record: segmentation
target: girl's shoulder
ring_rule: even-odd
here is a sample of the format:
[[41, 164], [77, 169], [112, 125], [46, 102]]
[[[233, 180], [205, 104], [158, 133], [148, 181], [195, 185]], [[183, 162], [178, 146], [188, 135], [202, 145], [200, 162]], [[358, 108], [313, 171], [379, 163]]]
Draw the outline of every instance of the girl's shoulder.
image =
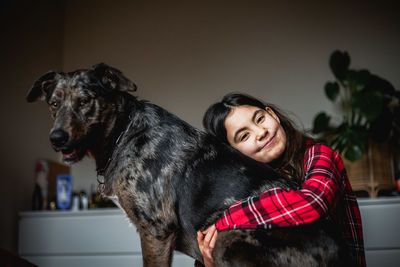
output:
[[330, 147], [322, 143], [320, 143], [310, 139], [306, 141], [306, 147], [304, 157], [304, 161], [305, 167], [312, 163], [319, 163], [326, 164], [330, 165], [332, 163], [339, 169], [343, 169], [344, 167], [343, 161], [340, 155]]
[[336, 151], [335, 151], [330, 147], [322, 143], [315, 141], [311, 139], [307, 139], [305, 142], [305, 159], [316, 155], [320, 155], [323, 154], [327, 156], [335, 158], [337, 157], [341, 158], [340, 157]]

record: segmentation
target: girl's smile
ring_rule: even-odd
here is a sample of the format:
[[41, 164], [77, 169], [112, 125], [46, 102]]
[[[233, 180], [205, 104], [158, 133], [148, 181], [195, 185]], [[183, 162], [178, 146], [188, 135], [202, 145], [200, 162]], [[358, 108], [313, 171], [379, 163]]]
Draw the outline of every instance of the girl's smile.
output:
[[232, 108], [232, 110], [225, 120], [225, 127], [227, 131], [227, 138], [230, 144], [241, 152], [254, 159], [266, 163], [271, 162], [280, 157], [284, 151], [286, 146], [286, 135], [284, 130], [280, 123], [279, 119], [275, 113], [267, 106], [264, 110], [254, 106], [243, 105]]

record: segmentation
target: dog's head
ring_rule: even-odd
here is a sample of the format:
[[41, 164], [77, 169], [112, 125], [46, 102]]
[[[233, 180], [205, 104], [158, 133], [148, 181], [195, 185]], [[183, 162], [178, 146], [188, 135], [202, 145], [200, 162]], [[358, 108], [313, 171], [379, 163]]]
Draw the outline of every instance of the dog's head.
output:
[[99, 141], [99, 135], [105, 135], [111, 131], [113, 116], [118, 108], [113, 100], [115, 100], [117, 95], [123, 93], [136, 90], [136, 86], [118, 70], [105, 64], [101, 63], [93, 66], [91, 69], [74, 71], [69, 73], [56, 72], [52, 71], [45, 74], [36, 81], [27, 96], [27, 102], [42, 100], [47, 102], [51, 114], [54, 119], [54, 124], [50, 134], [50, 140], [53, 148], [57, 151], [61, 151], [65, 162], [70, 164], [80, 160], [97, 145], [93, 142]]

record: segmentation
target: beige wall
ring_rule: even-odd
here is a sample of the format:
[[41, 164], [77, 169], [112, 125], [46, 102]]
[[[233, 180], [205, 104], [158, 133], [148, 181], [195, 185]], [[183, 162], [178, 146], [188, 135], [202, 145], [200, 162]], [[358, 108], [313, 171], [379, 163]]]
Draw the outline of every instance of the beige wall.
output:
[[[89, 66], [98, 62], [105, 62], [119, 68], [138, 85], [137, 96], [145, 98], [168, 109], [193, 125], [200, 127], [202, 115], [208, 106], [230, 91], [242, 91], [272, 102], [293, 113], [303, 124], [306, 129], [311, 127], [313, 116], [321, 110], [333, 110], [332, 105], [324, 95], [323, 88], [326, 81], [333, 78], [328, 67], [329, 54], [336, 49], [347, 50], [352, 57], [354, 67], [366, 68], [388, 79], [400, 89], [400, 36], [399, 31], [400, 21], [393, 5], [386, 1], [298, 1], [290, 4], [286, 1], [127, 1], [112, 2], [103, 0], [95, 2], [74, 0], [67, 3], [63, 66], [67, 70]], [[75, 185], [86, 188], [96, 181], [93, 164], [88, 160], [74, 166]]]
[[17, 211], [30, 209], [33, 185], [35, 161], [39, 158], [57, 159], [58, 157], [50, 148], [48, 144], [48, 132], [51, 125], [49, 117], [46, 113], [47, 109], [44, 105], [34, 104], [28, 105], [25, 100], [26, 93], [37, 76], [50, 69], [60, 69], [62, 65], [63, 19], [64, 8], [63, 1], [15, 1], [9, 0], [1, 2], [1, 19], [0, 23], [1, 31], [0, 55], [1, 60], [0, 71], [1, 75], [0, 120], [1, 128], [0, 139], [1, 151], [0, 155], [1, 173], [0, 198], [0, 247], [15, 251], [17, 244]]
[[[119, 68], [139, 86], [138, 95], [166, 108], [197, 127], [201, 127], [201, 116], [208, 106], [226, 93], [232, 91], [242, 91], [276, 104], [294, 113], [306, 128], [310, 127], [314, 115], [321, 110], [331, 111], [332, 107], [323, 94], [324, 83], [332, 77], [328, 67], [328, 59], [331, 52], [336, 49], [347, 50], [352, 57], [353, 67], [364, 67], [388, 79], [399, 89], [400, 85], [400, 36], [398, 32], [400, 21], [392, 1], [303, 1], [293, 4], [286, 1], [90, 1], [68, 0], [64, 11], [62, 1], [17, 1], [18, 5], [8, 4], [2, 14], [7, 20], [5, 35], [8, 46], [1, 49], [7, 60], [2, 59], [3, 93], [0, 116], [3, 127], [1, 139], [3, 151], [1, 158], [4, 182], [1, 187], [2, 213], [0, 247], [14, 248], [16, 243], [16, 211], [30, 208], [30, 198], [32, 193], [34, 160], [38, 158], [58, 158], [48, 144], [48, 131], [51, 124], [44, 105], [24, 103], [23, 99], [27, 90], [36, 77], [50, 69], [61, 69], [65, 71], [88, 67], [99, 62], [105, 62]], [[90, 160], [85, 160], [72, 168], [76, 189], [88, 189], [91, 183], [95, 183], [94, 167]]]

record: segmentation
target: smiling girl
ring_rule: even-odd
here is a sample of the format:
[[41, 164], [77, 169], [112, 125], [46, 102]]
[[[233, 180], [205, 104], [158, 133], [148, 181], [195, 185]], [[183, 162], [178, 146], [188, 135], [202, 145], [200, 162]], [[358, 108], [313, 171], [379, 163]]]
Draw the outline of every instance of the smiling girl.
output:
[[329, 147], [315, 142], [296, 129], [290, 119], [275, 107], [243, 94], [228, 94], [221, 101], [211, 105], [204, 116], [203, 123], [206, 131], [214, 135], [223, 142], [235, 148], [244, 154], [256, 160], [270, 165], [278, 172], [286, 177], [295, 181], [301, 186], [296, 190], [291, 190], [276, 188], [267, 191], [258, 196], [252, 196], [231, 206], [214, 225], [202, 232], [198, 232], [197, 239], [203, 256], [205, 267], [214, 266], [212, 253], [219, 231], [234, 229], [269, 229], [281, 227], [294, 227], [328, 217], [336, 223], [343, 234], [350, 252], [358, 266], [365, 266], [365, 262], [361, 218], [356, 198], [351, 188], [342, 160], [338, 154]]

